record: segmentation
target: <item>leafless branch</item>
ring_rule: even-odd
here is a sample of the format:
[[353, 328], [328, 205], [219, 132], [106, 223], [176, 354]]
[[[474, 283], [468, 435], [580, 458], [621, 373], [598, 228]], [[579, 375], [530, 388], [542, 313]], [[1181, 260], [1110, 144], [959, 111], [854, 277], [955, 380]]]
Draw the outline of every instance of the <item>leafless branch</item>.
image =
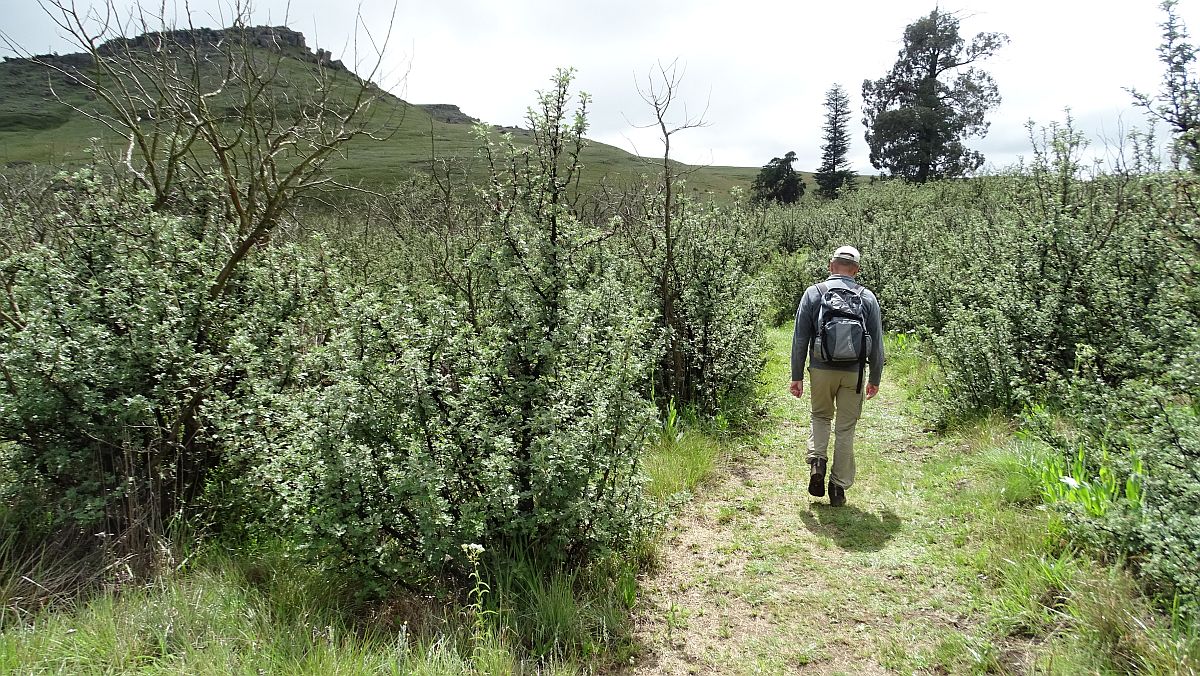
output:
[[[155, 5], [137, 4], [127, 12], [120, 11], [116, 0], [106, 0], [82, 10], [74, 0], [37, 0], [46, 14], [84, 53], [91, 65], [79, 65], [79, 59], [38, 58], [19, 48], [6, 36], [1, 39], [18, 53], [47, 67], [55, 97], [122, 139], [120, 162], [135, 183], [153, 193], [155, 210], [189, 199], [187, 185], [196, 179], [218, 184], [228, 212], [238, 225], [238, 240], [230, 243], [230, 256], [216, 273], [209, 295], [219, 297], [241, 261], [274, 230], [294, 204], [303, 197], [336, 185], [326, 172], [327, 163], [356, 139], [384, 139], [396, 129], [390, 116], [374, 118], [375, 103], [389, 94], [372, 82], [381, 72], [397, 7], [382, 34], [357, 15], [352, 60], [361, 77], [343, 66], [324, 50], [309, 52], [300, 34], [284, 29], [254, 26], [251, 0], [223, 0], [216, 13], [224, 29], [198, 28], [188, 1], [179, 16], [169, 16], [165, 0]], [[82, 88], [90, 102], [62, 90], [62, 86]], [[298, 59], [312, 62], [312, 67], [300, 70], [292, 62]], [[386, 109], [404, 114], [398, 105]]]

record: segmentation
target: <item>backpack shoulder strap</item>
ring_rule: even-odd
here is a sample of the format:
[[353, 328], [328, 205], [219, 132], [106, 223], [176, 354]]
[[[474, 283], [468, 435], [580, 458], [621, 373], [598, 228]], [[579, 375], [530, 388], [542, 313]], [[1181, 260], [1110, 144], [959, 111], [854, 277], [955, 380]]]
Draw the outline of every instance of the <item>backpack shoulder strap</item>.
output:
[[814, 324], [812, 333], [809, 340], [809, 347], [810, 351], [815, 349], [815, 342], [820, 331], [825, 310], [824, 296], [829, 290], [828, 284], [824, 282], [818, 282], [815, 286], [818, 291], [818, 302], [816, 315], [813, 319]]

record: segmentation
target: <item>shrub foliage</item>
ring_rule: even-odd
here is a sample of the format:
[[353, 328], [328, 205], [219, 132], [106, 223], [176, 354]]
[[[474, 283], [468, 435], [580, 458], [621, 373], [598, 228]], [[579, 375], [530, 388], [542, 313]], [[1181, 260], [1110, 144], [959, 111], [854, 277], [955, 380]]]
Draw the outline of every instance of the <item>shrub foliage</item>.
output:
[[[721, 208], [674, 202], [669, 257], [660, 234], [665, 207], [652, 185], [630, 193], [627, 203], [640, 205], [613, 219], [585, 209], [577, 189], [588, 99], [570, 92], [571, 72], [561, 71], [529, 112], [530, 144], [480, 130], [480, 149], [490, 169], [487, 180], [462, 190], [451, 173], [401, 184], [393, 199], [364, 204], [373, 227], [307, 213], [306, 220], [284, 223], [212, 294], [214, 276], [224, 272], [240, 225], [200, 183], [176, 209], [163, 208], [151, 193], [87, 170], [11, 196], [8, 247], [0, 264], [6, 291], [0, 349], [5, 378], [0, 400], [4, 492], [15, 500], [22, 528], [107, 535], [147, 554], [175, 523], [243, 538], [262, 531], [284, 535], [319, 561], [353, 575], [369, 593], [472, 573], [462, 546], [475, 543], [493, 551], [533, 550], [548, 565], [585, 563], [638, 541], [654, 514], [642, 491], [641, 457], [660, 405], [673, 400], [712, 416], [749, 409], [762, 357], [762, 304], [755, 277], [767, 254], [744, 205]], [[679, 359], [678, 389], [662, 389], [661, 367]], [[672, 301], [670, 318], [661, 311], [664, 290]]]

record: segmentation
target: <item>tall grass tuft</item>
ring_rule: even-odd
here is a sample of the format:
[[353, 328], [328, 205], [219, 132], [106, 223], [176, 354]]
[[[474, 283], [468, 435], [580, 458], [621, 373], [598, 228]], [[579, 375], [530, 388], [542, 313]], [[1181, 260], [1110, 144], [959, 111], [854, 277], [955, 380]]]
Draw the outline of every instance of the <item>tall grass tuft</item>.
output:
[[560, 563], [541, 559], [529, 548], [513, 548], [503, 552], [494, 552], [487, 565], [486, 575], [490, 590], [484, 606], [495, 623], [490, 635], [516, 644], [534, 660], [543, 665], [621, 661], [627, 658], [632, 648], [630, 610], [636, 602], [636, 561], [624, 556], [616, 556], [584, 568], [565, 567]]
[[699, 430], [685, 425], [673, 401], [669, 405], [659, 434], [652, 442], [643, 460], [643, 467], [650, 480], [645, 490], [661, 503], [676, 495], [690, 493], [716, 471], [724, 454], [724, 449], [719, 440]]
[[87, 547], [76, 532], [62, 532], [34, 541], [11, 523], [7, 512], [0, 511], [0, 631], [29, 623], [47, 609], [65, 606], [82, 594], [97, 589], [106, 575], [96, 547]]

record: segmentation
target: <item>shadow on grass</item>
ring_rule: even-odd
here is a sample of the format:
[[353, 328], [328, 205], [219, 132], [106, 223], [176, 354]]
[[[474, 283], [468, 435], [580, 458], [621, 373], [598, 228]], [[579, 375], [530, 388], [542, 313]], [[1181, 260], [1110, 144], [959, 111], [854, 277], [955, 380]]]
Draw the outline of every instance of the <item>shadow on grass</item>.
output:
[[899, 529], [903, 521], [889, 508], [881, 508], [877, 513], [869, 512], [850, 504], [839, 507], [833, 507], [824, 503], [814, 503], [809, 510], [802, 512], [801, 518], [809, 531], [816, 535], [828, 536], [842, 549], [857, 551], [877, 551], [883, 548]]

